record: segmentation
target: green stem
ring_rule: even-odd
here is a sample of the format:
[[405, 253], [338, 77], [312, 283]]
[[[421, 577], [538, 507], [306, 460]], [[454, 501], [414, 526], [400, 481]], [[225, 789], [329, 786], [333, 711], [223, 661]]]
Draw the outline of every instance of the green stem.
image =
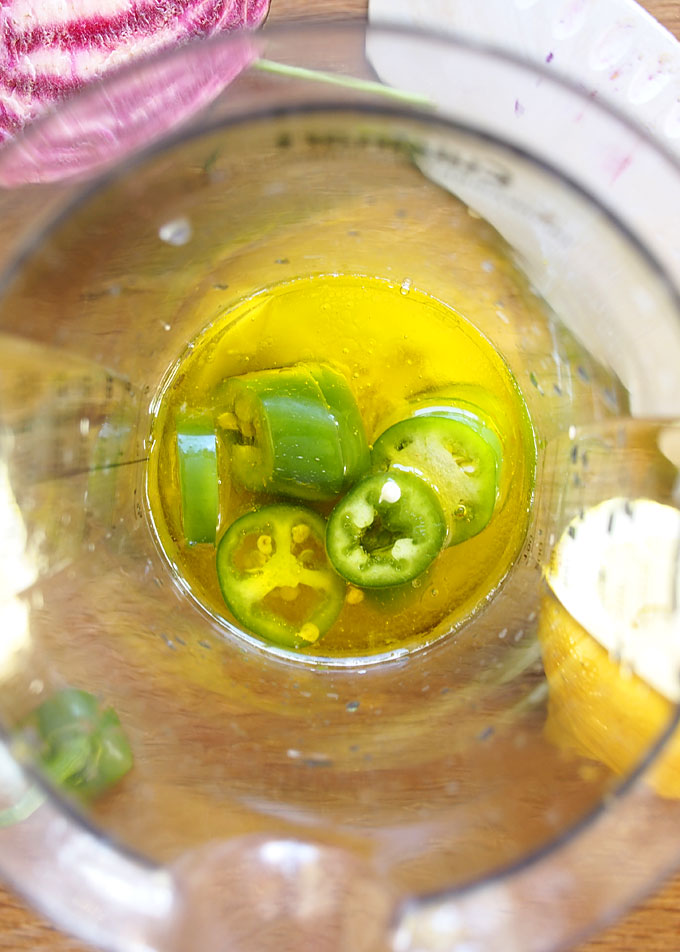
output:
[[381, 83], [333, 73], [289, 65], [262, 58], [253, 62], [253, 66], [263, 71], [290, 77], [334, 85], [363, 92], [372, 93], [399, 100], [414, 105], [434, 108], [434, 103], [427, 96], [394, 88]]

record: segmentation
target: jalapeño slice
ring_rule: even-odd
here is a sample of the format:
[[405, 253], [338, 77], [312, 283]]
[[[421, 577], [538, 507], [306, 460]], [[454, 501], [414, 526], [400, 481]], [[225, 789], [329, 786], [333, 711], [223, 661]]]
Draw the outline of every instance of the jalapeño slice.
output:
[[481, 410], [472, 404], [461, 399], [452, 400], [445, 395], [435, 393], [427, 398], [422, 398], [414, 402], [408, 417], [438, 417], [455, 420], [466, 425], [484, 439], [496, 455], [496, 464], [497, 478], [499, 478], [503, 459], [503, 451], [500, 439], [490, 423]]
[[374, 588], [398, 585], [416, 578], [430, 565], [442, 548], [446, 537], [446, 524], [443, 510], [433, 489], [416, 475], [396, 470], [366, 476], [337, 504], [330, 515], [326, 535], [327, 552], [335, 568], [344, 578], [358, 586]]
[[391, 472], [403, 471], [415, 474], [428, 482], [437, 492], [446, 517], [449, 546], [461, 543], [482, 531], [491, 519], [497, 497], [499, 459], [495, 445], [467, 421], [453, 417], [419, 415], [397, 423], [389, 428], [376, 440], [373, 450], [373, 465], [375, 469]]
[[230, 440], [231, 467], [233, 478], [248, 490], [281, 494], [307, 500], [331, 500], [343, 491], [368, 469], [370, 457], [364, 428], [354, 396], [343, 376], [325, 364], [310, 363], [284, 368], [259, 371], [228, 379], [224, 388], [223, 413], [217, 418]]
[[213, 423], [205, 419], [179, 417], [176, 423], [176, 435], [183, 532], [188, 545], [215, 542], [219, 515], [219, 483], [216, 438]]
[[217, 575], [224, 600], [235, 617], [245, 628], [275, 644], [299, 649], [317, 642], [335, 621], [343, 605], [345, 585], [330, 565], [324, 548], [325, 522], [321, 516], [303, 507], [283, 504], [274, 504], [246, 513], [233, 523], [219, 542], [217, 550]]

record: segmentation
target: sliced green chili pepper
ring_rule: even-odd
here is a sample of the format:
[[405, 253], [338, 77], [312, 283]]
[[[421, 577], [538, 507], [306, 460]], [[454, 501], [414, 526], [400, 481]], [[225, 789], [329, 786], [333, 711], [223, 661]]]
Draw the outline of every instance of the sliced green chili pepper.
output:
[[231, 465], [233, 478], [250, 491], [266, 491], [308, 500], [332, 500], [368, 469], [370, 456], [362, 421], [353, 395], [343, 376], [326, 365], [310, 363], [286, 368], [260, 371], [232, 378], [226, 383], [224, 391], [224, 412], [218, 419], [218, 423], [233, 434], [231, 449]]
[[276, 644], [297, 648], [315, 643], [331, 627], [342, 607], [346, 586], [330, 565], [324, 548], [325, 522], [321, 516], [303, 507], [275, 503], [250, 512], [235, 521], [220, 540], [217, 551], [217, 575], [225, 602], [237, 620], [249, 630]]
[[349, 581], [361, 587], [383, 587], [401, 584], [418, 576], [429, 566], [443, 546], [446, 536], [446, 523], [442, 508], [433, 489], [423, 480], [411, 473], [393, 470], [365, 477], [339, 502], [330, 515], [326, 535], [326, 545], [329, 557], [338, 572]]
[[404, 415], [403, 419], [414, 417], [438, 417], [454, 420], [466, 425], [483, 438], [494, 452], [496, 457], [496, 473], [499, 478], [503, 457], [503, 450], [501, 442], [497, 434], [488, 421], [481, 410], [472, 404], [462, 400], [453, 401], [437, 394], [432, 395], [417, 400], [411, 405], [409, 415]]
[[498, 456], [493, 441], [480, 434], [478, 427], [455, 417], [423, 414], [397, 423], [385, 431], [373, 445], [373, 468], [385, 471], [406, 471], [418, 475], [436, 489], [445, 513], [448, 529], [448, 545], [455, 545], [479, 533], [490, 521], [496, 501]]
[[89, 797], [97, 796], [117, 782], [131, 769], [133, 760], [130, 746], [116, 713], [112, 708], [102, 708], [97, 698], [85, 691], [68, 687], [41, 704], [27, 719], [26, 726], [34, 729], [37, 740], [37, 755], [40, 765], [55, 784], [68, 790]]
[[176, 430], [183, 531], [188, 544], [215, 543], [219, 514], [219, 485], [216, 437], [213, 424], [207, 420], [191, 418], [179, 418], [176, 424]]

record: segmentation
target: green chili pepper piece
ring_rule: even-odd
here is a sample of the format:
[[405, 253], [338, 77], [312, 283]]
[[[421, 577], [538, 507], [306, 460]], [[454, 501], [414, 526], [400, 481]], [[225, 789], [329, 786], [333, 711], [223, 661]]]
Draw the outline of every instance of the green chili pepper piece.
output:
[[415, 475], [395, 469], [365, 477], [336, 505], [329, 518], [326, 536], [326, 545], [329, 558], [340, 575], [360, 587], [384, 587], [398, 585], [413, 579], [425, 571], [441, 550], [446, 537], [446, 524], [443, 511], [435, 492], [426, 482]]
[[199, 543], [215, 543], [219, 514], [219, 484], [216, 437], [212, 422], [200, 419], [180, 418], [176, 424], [176, 432], [183, 529], [186, 542], [191, 545]]
[[329, 564], [324, 547], [325, 521], [320, 515], [302, 507], [275, 503], [250, 512], [235, 521], [220, 540], [217, 550], [217, 573], [224, 600], [236, 619], [248, 630], [278, 645], [295, 648], [307, 647], [319, 640], [335, 621], [343, 605], [345, 585]]
[[[132, 767], [132, 755], [130, 747], [116, 714], [111, 708], [102, 711], [94, 696], [85, 691], [69, 688], [60, 692], [33, 711], [16, 732], [16, 743], [28, 752], [32, 750], [39, 765], [56, 786], [87, 798], [101, 794], [123, 777]], [[0, 829], [26, 820], [45, 802], [46, 793], [36, 785], [27, 788], [15, 804], [0, 811]]]
[[437, 492], [445, 513], [448, 530], [448, 545], [458, 544], [481, 532], [489, 522], [493, 513], [497, 496], [499, 456], [496, 447], [497, 437], [492, 438], [464, 418], [423, 413], [390, 426], [376, 441], [373, 448], [373, 465], [375, 469], [391, 472], [404, 471], [412, 473], [427, 481]]
[[27, 722], [35, 726], [39, 741], [38, 759], [42, 767], [55, 784], [86, 797], [93, 797], [102, 793], [120, 780], [132, 767], [133, 759], [130, 746], [116, 713], [112, 708], [102, 709], [97, 699], [88, 692], [69, 687], [41, 704]]
[[370, 452], [360, 411], [353, 394], [344, 377], [326, 364], [308, 364], [308, 369], [319, 386], [328, 411], [332, 416], [339, 435], [343, 459], [343, 474], [340, 492], [348, 488], [370, 469]]
[[408, 415], [403, 418], [437, 417], [454, 420], [467, 426], [480, 436], [494, 452], [496, 459], [496, 475], [499, 480], [503, 459], [503, 450], [501, 442], [496, 432], [481, 410], [472, 404], [462, 400], [452, 401], [443, 396], [435, 394], [427, 398], [422, 398], [414, 402]]
[[327, 365], [312, 363], [285, 368], [260, 371], [232, 378], [226, 383], [224, 391], [224, 413], [217, 419], [227, 432], [231, 431], [231, 466], [233, 478], [245, 488], [254, 492], [263, 491], [316, 501], [334, 499], [368, 469], [370, 457], [362, 420], [352, 392], [343, 376]]

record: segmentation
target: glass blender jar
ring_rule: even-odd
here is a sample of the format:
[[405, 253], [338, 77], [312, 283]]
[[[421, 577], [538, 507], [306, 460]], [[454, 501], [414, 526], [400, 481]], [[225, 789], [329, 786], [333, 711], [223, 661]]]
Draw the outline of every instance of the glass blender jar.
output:
[[[63, 927], [110, 950], [255, 950], [305, 948], [547, 952], [575, 940], [652, 884], [678, 861], [669, 830], [678, 813], [674, 783], [675, 675], [664, 692], [637, 671], [635, 659], [599, 644], [565, 571], [576, 563], [597, 578], [609, 549], [597, 548], [618, 510], [638, 526], [642, 500], [654, 507], [676, 552], [680, 330], [672, 208], [680, 177], [675, 161], [618, 115], [538, 68], [468, 42], [355, 24], [282, 27], [194, 44], [120, 72], [42, 121], [0, 155], [7, 235], [0, 288], [3, 559], [0, 794], [6, 811], [35, 798], [0, 828], [0, 869], [7, 880]], [[161, 543], [150, 504], [149, 463], [158, 408], [171, 371], [200, 334], [255, 294], [317, 275], [371, 276], [405, 295], [420, 290], [462, 314], [501, 357], [526, 403], [537, 455], [527, 525], [511, 564], [465, 616], [386, 653], [367, 646], [339, 657], [272, 650], [199, 603]], [[25, 736], [33, 711], [68, 689], [84, 690], [115, 711], [129, 744], [132, 768], [104, 795], [84, 799], [59, 786]], [[674, 671], [676, 560], [661, 562], [667, 585], [652, 607], [663, 619], [662, 666]], [[653, 576], [659, 549], [645, 526], [626, 539], [626, 562]], [[605, 512], [604, 529], [575, 550], [578, 523], [598, 526], [591, 513]], [[612, 175], [615, 159], [635, 154], [632, 178]], [[645, 711], [643, 729], [632, 730], [619, 711]], [[526, 106], [521, 125], [509, 105], [520, 93]], [[170, 89], [179, 105], [172, 115], [161, 91]], [[650, 697], [627, 693], [639, 677]]]

